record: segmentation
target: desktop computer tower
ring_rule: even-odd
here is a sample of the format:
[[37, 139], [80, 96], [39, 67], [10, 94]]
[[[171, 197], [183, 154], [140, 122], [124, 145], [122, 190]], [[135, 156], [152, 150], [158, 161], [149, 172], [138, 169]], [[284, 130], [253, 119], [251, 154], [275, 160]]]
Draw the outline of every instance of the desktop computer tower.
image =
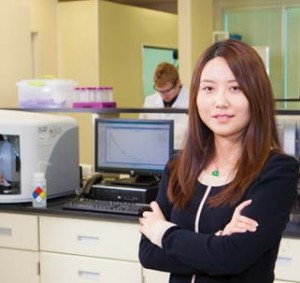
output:
[[116, 201], [130, 202], [139, 203], [143, 203], [147, 204], [155, 200], [157, 195], [158, 189], [158, 185], [152, 186], [125, 186], [115, 185], [108, 182], [104, 182], [102, 183], [96, 184], [92, 186], [89, 196], [90, 198], [103, 200]]

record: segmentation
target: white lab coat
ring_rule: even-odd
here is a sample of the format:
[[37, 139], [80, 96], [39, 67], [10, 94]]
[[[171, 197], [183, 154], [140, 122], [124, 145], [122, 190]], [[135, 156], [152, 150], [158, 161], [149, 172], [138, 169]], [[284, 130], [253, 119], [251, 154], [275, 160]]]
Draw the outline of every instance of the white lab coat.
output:
[[[182, 148], [183, 142], [185, 135], [187, 127], [188, 121], [188, 115], [184, 113], [176, 114], [178, 113], [141, 113], [139, 116], [140, 119], [167, 119], [174, 120], [174, 148], [177, 150]], [[162, 99], [159, 93], [155, 91], [155, 93], [151, 95], [146, 97], [144, 103], [143, 108], [164, 108], [164, 104]], [[182, 86], [179, 94], [176, 100], [172, 106], [172, 108], [188, 108], [189, 104], [189, 94], [187, 89], [183, 86]]]

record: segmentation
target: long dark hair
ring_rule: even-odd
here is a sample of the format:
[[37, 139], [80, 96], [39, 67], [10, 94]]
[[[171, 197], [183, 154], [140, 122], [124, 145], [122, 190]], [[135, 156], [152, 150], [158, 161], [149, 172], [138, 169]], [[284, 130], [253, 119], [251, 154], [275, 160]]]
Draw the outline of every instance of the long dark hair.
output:
[[214, 137], [213, 133], [203, 122], [199, 117], [196, 100], [199, 89], [201, 74], [206, 63], [216, 57], [221, 57], [226, 60], [240, 87], [249, 102], [250, 119], [249, 124], [246, 129], [242, 141], [242, 152], [239, 160], [236, 165], [236, 174], [234, 180], [216, 196], [210, 199], [210, 204], [213, 206], [223, 205], [227, 204], [232, 205], [240, 199], [249, 185], [259, 173], [266, 161], [270, 153], [271, 148], [276, 151], [281, 152], [274, 116], [274, 104], [273, 93], [270, 81], [263, 62], [258, 54], [252, 47], [241, 41], [228, 39], [214, 44], [206, 50], [198, 60], [194, 70], [190, 90], [189, 119], [188, 132], [182, 153], [169, 164], [170, 174], [168, 189], [168, 196], [170, 200], [176, 206], [182, 208], [188, 204], [193, 195], [199, 174], [208, 164], [212, 159], [215, 151], [214, 144]]

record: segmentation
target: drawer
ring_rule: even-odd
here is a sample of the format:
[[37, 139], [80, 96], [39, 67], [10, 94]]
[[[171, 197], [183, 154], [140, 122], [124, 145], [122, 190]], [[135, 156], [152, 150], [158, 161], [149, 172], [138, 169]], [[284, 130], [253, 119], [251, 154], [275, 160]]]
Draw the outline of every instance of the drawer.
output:
[[0, 246], [5, 247], [21, 249], [31, 250], [38, 251], [38, 216], [4, 213], [0, 213]]
[[299, 270], [300, 262], [300, 240], [294, 239], [283, 238], [281, 242], [275, 269], [275, 274], [276, 280], [282, 280], [300, 282], [300, 274]]
[[125, 262], [116, 260], [112, 260], [78, 256], [43, 252], [41, 254], [41, 282], [46, 283], [63, 283], [70, 282], [75, 283], [92, 282], [115, 283], [142, 283], [142, 268], [138, 263], [132, 262]]
[[138, 261], [138, 248], [140, 236], [138, 229], [138, 224], [118, 222], [75, 219], [54, 217], [41, 216], [40, 219], [40, 247], [42, 251], [47, 251], [80, 255], [101, 257], [125, 260]]

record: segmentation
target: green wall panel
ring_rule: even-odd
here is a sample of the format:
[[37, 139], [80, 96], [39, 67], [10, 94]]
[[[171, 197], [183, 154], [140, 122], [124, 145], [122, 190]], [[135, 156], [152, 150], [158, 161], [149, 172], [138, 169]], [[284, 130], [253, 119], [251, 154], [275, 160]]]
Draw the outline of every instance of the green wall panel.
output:
[[153, 94], [154, 93], [153, 84], [153, 75], [156, 67], [159, 63], [164, 62], [168, 62], [177, 66], [178, 62], [176, 62], [178, 61], [173, 59], [173, 51], [176, 49], [163, 48], [147, 46], [143, 46], [143, 92], [144, 98], [149, 95]]
[[283, 58], [282, 43], [282, 10], [279, 8], [254, 8], [246, 9], [241, 9], [227, 10], [224, 15], [224, 23], [225, 31], [242, 35], [242, 40], [253, 46], [268, 46], [270, 50], [270, 54], [269, 63], [270, 71], [269, 75], [273, 86], [275, 97], [279, 98], [284, 96]]

